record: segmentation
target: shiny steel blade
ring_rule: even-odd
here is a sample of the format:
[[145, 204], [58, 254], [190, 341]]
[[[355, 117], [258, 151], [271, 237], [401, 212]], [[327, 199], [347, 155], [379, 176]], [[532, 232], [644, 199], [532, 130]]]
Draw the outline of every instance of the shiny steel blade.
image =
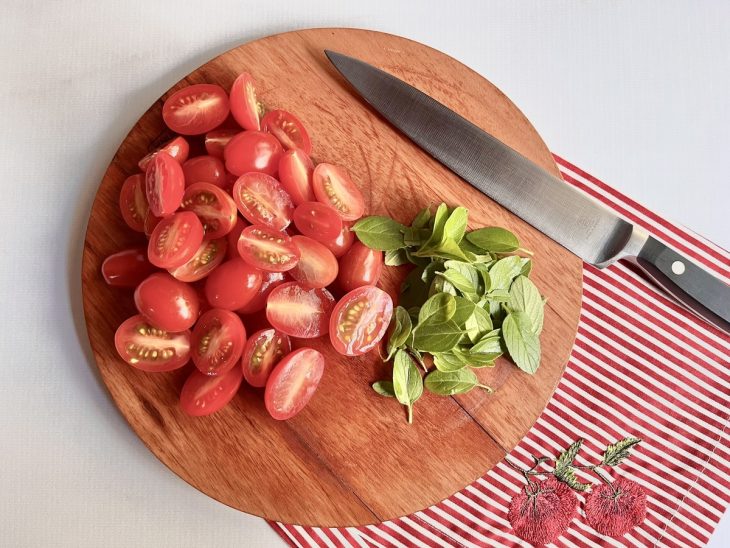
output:
[[587, 262], [604, 267], [631, 250], [634, 227], [563, 181], [553, 176], [505, 144], [421, 91], [391, 75], [364, 62], [342, 54], [325, 50], [327, 57], [368, 103], [424, 150], [470, 184]]

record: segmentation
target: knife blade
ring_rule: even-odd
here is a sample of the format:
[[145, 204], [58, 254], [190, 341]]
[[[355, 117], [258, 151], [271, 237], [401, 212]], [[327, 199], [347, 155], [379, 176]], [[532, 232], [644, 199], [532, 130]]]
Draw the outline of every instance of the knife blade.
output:
[[677, 252], [620, 217], [560, 179], [550, 174], [522, 155], [444, 105], [407, 83], [367, 63], [340, 53], [325, 50], [325, 54], [340, 73], [369, 104], [393, 125], [434, 158], [484, 194], [515, 214], [588, 263], [603, 268], [622, 258], [636, 263], [648, 278], [671, 294], [685, 308], [721, 329], [730, 332], [730, 287], [722, 281]]

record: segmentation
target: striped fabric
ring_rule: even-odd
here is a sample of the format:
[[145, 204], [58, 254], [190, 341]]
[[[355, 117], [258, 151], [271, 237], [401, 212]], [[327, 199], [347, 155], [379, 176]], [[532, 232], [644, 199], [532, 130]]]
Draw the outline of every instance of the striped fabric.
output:
[[[572, 356], [556, 392], [531, 431], [510, 454], [509, 458], [528, 467], [531, 454], [555, 454], [579, 437], [586, 439], [583, 452], [595, 463], [606, 444], [630, 435], [644, 439], [631, 458], [613, 473], [640, 483], [648, 493], [646, 521], [620, 540], [603, 537], [590, 528], [580, 515], [555, 545], [568, 547], [625, 546], [704, 546], [730, 502], [730, 434], [726, 432], [730, 410], [730, 337], [683, 311], [627, 265], [617, 264], [604, 271], [584, 265], [582, 314]], [[363, 547], [450, 546], [530, 546], [514, 535], [506, 518], [509, 501], [524, 486], [521, 475], [502, 462], [480, 479], [443, 502], [410, 516], [369, 527], [329, 529], [270, 523], [291, 546]], [[663, 219], [563, 159], [556, 157], [565, 180], [696, 261], [730, 284], [730, 253]]]

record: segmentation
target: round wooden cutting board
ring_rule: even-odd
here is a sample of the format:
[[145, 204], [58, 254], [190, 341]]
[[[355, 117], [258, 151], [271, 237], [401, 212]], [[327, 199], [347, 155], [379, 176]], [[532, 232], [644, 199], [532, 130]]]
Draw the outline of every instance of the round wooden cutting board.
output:
[[[552, 173], [560, 175], [548, 149], [522, 113], [493, 85], [454, 59], [418, 43], [387, 34], [351, 29], [314, 29], [271, 36], [233, 49], [202, 66], [176, 85], [141, 117], [119, 148], [100, 185], [88, 222], [83, 261], [83, 298], [89, 337], [101, 375], [120, 411], [140, 438], [163, 463], [192, 486], [232, 507], [273, 520], [307, 525], [344, 526], [371, 524], [417, 511], [448, 497], [488, 471], [525, 435], [545, 406], [562, 373], [572, 347], [580, 310], [582, 261], [472, 188], [412, 144], [360, 100], [322, 53], [325, 48], [355, 56], [411, 83], [493, 134]], [[119, 190], [125, 178], [137, 171], [136, 161], [168, 136], [161, 120], [161, 106], [167, 94], [189, 84], [209, 82], [228, 88], [242, 70], [255, 75], [260, 99], [269, 108], [283, 108], [297, 114], [312, 136], [314, 160], [346, 165], [366, 197], [368, 214], [388, 215], [408, 224], [421, 207], [443, 201], [470, 209], [470, 226], [505, 226], [519, 235], [522, 246], [535, 252], [532, 278], [548, 300], [542, 336], [542, 363], [534, 377], [523, 373], [505, 359], [490, 370], [479, 370], [479, 377], [497, 390], [493, 396], [479, 390], [451, 399], [425, 394], [415, 405], [413, 426], [406, 423], [404, 409], [394, 400], [376, 395], [369, 386], [389, 373], [375, 352], [360, 358], [347, 358], [333, 352], [326, 337], [310, 344], [325, 353], [327, 364], [323, 380], [314, 398], [301, 414], [285, 423], [272, 420], [264, 409], [262, 391], [244, 385], [229, 407], [207, 418], [188, 418], [178, 407], [178, 393], [192, 366], [171, 373], [147, 374], [126, 365], [115, 353], [113, 338], [119, 323], [135, 313], [131, 292], [105, 286], [99, 270], [105, 256], [134, 244], [144, 244], [144, 237], [127, 231], [118, 209]], [[406, 268], [387, 268], [380, 285], [395, 297]], [[250, 333], [262, 318], [243, 318]]]

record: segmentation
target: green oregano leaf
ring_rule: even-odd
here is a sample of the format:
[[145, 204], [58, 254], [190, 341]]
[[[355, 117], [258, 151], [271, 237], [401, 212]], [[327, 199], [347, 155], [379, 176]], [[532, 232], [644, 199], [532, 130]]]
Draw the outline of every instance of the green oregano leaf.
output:
[[426, 376], [425, 383], [426, 389], [435, 394], [445, 396], [450, 396], [467, 392], [478, 386], [492, 393], [492, 389], [485, 385], [481, 385], [473, 371], [467, 368], [447, 372], [439, 370], [438, 369], [431, 372]]
[[454, 209], [450, 214], [444, 225], [444, 235], [445, 239], [452, 240], [458, 245], [464, 236], [466, 230], [468, 219], [468, 211], [466, 208], [459, 206]]
[[406, 309], [399, 305], [395, 310], [392, 321], [393, 325], [393, 329], [388, 341], [387, 348], [387, 356], [386, 361], [389, 361], [394, 356], [396, 351], [405, 344], [411, 334], [412, 328], [412, 323], [411, 318]]
[[427, 322], [434, 323], [442, 323], [452, 318], [456, 310], [456, 302], [454, 296], [447, 293], [437, 293], [428, 299], [422, 306], [419, 312], [418, 321], [419, 325]]
[[411, 228], [423, 228], [427, 226], [431, 216], [430, 208], [427, 207], [421, 210], [416, 216], [411, 224]]
[[399, 249], [386, 251], [384, 257], [384, 264], [388, 266], [400, 266], [409, 263], [410, 261], [408, 257], [407, 250], [403, 248]]
[[442, 353], [437, 353], [433, 355], [433, 361], [435, 366], [439, 371], [448, 372], [456, 371], [466, 367], [467, 363], [463, 361], [456, 355], [452, 352], [444, 352]]
[[361, 219], [352, 226], [351, 230], [355, 232], [358, 238], [363, 244], [372, 249], [387, 251], [401, 248], [405, 246], [403, 233], [406, 229], [405, 226], [388, 217], [380, 216], [370, 216]]
[[540, 362], [540, 343], [537, 333], [536, 335], [531, 323], [525, 312], [516, 309], [506, 316], [502, 324], [502, 331], [505, 343], [510, 356], [516, 365], [523, 371], [530, 374], [534, 374], [536, 372]]
[[375, 392], [382, 396], [389, 397], [395, 397], [394, 386], [392, 381], [382, 380], [384, 381], [378, 381], [372, 384], [372, 387]]
[[633, 437], [627, 437], [615, 443], [608, 445], [604, 453], [602, 461], [603, 464], [609, 466], [619, 466], [623, 460], [630, 457], [630, 449], [642, 441], [640, 439]]
[[407, 407], [408, 413], [408, 424], [412, 423], [412, 408], [414, 403], [421, 397], [423, 390], [423, 381], [419, 372], [414, 362], [407, 352], [403, 350], [398, 350], [395, 356], [393, 372], [393, 387], [395, 396], [399, 402]]
[[510, 300], [509, 305], [512, 310], [522, 310], [528, 317], [535, 333], [539, 335], [543, 327], [544, 313], [544, 304], [538, 289], [532, 281], [524, 275], [519, 275], [512, 284], [509, 291]]
[[428, 322], [424, 323], [419, 322], [415, 327], [413, 331], [413, 347], [419, 351], [432, 353], [447, 352], [454, 348], [457, 345], [463, 334], [463, 330], [453, 321], [450, 320], [445, 322], [435, 323]]
[[491, 267], [489, 271], [491, 282], [491, 291], [498, 290], [508, 290], [514, 278], [520, 274], [522, 266], [521, 257], [515, 256], [508, 256], [496, 261]]
[[493, 326], [491, 318], [487, 311], [479, 307], [475, 307], [471, 316], [466, 322], [465, 327], [470, 341], [474, 343], [480, 340], [483, 336], [492, 331]]
[[507, 253], [515, 251], [519, 248], [519, 242], [516, 236], [511, 232], [503, 228], [495, 227], [488, 227], [475, 230], [470, 232], [466, 235], [466, 239], [483, 250], [494, 253]]
[[467, 278], [457, 270], [450, 269], [438, 274], [451, 284], [466, 297], [472, 300], [477, 300], [476, 288], [474, 284]]
[[451, 319], [460, 327], [466, 332], [466, 328], [465, 326], [467, 321], [472, 315], [476, 306], [473, 302], [463, 297], [457, 296], [454, 299], [456, 304], [456, 308], [454, 314]]

